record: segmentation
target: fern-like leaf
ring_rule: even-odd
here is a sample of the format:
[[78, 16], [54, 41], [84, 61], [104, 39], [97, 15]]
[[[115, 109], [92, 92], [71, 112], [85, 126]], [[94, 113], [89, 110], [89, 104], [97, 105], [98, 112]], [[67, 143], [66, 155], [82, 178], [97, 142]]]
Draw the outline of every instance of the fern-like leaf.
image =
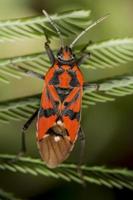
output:
[[0, 200], [21, 200], [15, 197], [14, 196], [12, 193], [9, 193], [1, 189], [0, 190]]
[[[97, 101], [98, 102], [102, 102], [103, 103], [109, 101], [113, 101], [116, 97], [121, 96], [125, 96], [131, 94], [133, 94], [133, 75], [122, 75], [124, 76], [119, 76], [111, 79], [98, 81], [99, 86], [100, 85], [99, 91], [96, 91], [96, 88], [92, 88], [85, 90], [83, 97], [83, 107], [87, 107], [89, 105], [95, 105]], [[33, 113], [35, 109], [39, 107], [40, 97], [42, 95], [34, 95], [36, 96], [27, 97], [19, 99], [9, 101], [5, 101], [0, 103], [0, 122], [7, 123], [11, 120], [19, 120], [26, 119]]]
[[96, 69], [99, 68], [101, 69], [110, 68], [133, 61], [133, 38], [124, 38], [126, 39], [121, 39], [111, 40], [97, 44], [91, 45], [93, 46], [88, 46], [87, 50], [92, 53], [91, 59], [84, 65], [85, 66], [83, 67]]
[[[34, 38], [42, 36], [44, 36], [44, 32], [45, 32], [51, 36], [56, 36], [57, 38], [57, 35], [51, 26], [49, 25], [48, 20], [43, 14], [42, 16], [32, 17], [29, 18], [15, 19], [3, 21], [0, 21], [0, 41], [4, 41], [17, 40], [21, 38], [28, 38], [26, 37]], [[53, 20], [55, 20], [57, 24], [61, 27], [61, 31], [64, 36], [77, 33], [77, 31], [81, 31], [89, 22], [88, 18], [90, 14], [90, 11], [80, 10], [78, 11], [69, 11], [64, 13], [58, 14], [51, 16]]]
[[94, 91], [96, 90], [95, 88], [89, 89], [84, 92], [83, 101], [83, 107], [85, 107], [92, 104], [93, 105], [97, 104], [96, 103], [96, 102], [100, 102], [105, 103], [103, 102], [111, 101], [115, 100], [116, 97], [124, 96], [133, 94], [133, 75], [121, 75], [123, 76], [118, 76], [111, 78], [105, 79], [107, 80], [102, 80], [97, 82], [99, 85], [100, 86], [99, 91]]
[[9, 123], [9, 120], [24, 120], [28, 118], [34, 111], [35, 109], [39, 107], [40, 95], [35, 95], [37, 96], [30, 97], [19, 99], [14, 100], [5, 102], [1, 102], [0, 105], [0, 122], [7, 123]]
[[[0, 169], [1, 171], [6, 170], [13, 172], [19, 172], [25, 174], [37, 175], [39, 174], [43, 176], [50, 177], [58, 179], [62, 179], [66, 181], [73, 181], [78, 183], [82, 183], [81, 179], [77, 172], [77, 166], [73, 164], [61, 164], [59, 168], [54, 169], [50, 169], [46, 167], [42, 161], [38, 159], [33, 159], [28, 157], [24, 157], [20, 158], [15, 162], [10, 161], [16, 157], [12, 155], [0, 155]], [[94, 183], [99, 185], [103, 185], [111, 188], [114, 187], [121, 189], [124, 187], [133, 190], [133, 171], [126, 169], [110, 169], [106, 167], [102, 166], [97, 167], [97, 166], [84, 166], [80, 167], [82, 168], [84, 176], [84, 180], [89, 183]]]
[[[127, 63], [131, 61], [133, 61], [133, 38], [127, 39], [111, 40], [97, 44], [94, 44], [88, 47], [86, 51], [91, 52], [92, 56], [91, 57], [86, 63], [81, 66], [81, 69], [85, 68], [89, 69], [93, 69], [102, 68], [100, 69], [111, 68], [117, 66], [122, 66], [122, 64]], [[9, 76], [13, 76], [12, 77], [20, 79], [22, 75], [15, 67], [13, 64], [17, 64], [27, 69], [29, 69], [39, 73], [44, 74], [48, 69], [50, 65], [49, 60], [47, 56], [44, 52], [40, 52], [42, 53], [38, 53], [25, 56], [21, 56], [13, 58], [1, 59], [0, 62], [0, 71], [2, 76], [6, 75], [5, 76], [6, 79], [8, 75]]]

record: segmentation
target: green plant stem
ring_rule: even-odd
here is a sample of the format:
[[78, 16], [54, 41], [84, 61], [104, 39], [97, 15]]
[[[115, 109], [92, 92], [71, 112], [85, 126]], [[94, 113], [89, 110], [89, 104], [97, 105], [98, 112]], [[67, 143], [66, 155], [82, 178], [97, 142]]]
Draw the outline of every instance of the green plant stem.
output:
[[[25, 174], [30, 174], [35, 176], [39, 175], [58, 179], [62, 179], [65, 181], [73, 181], [82, 184], [81, 178], [77, 172], [77, 166], [74, 164], [61, 164], [58, 168], [54, 169], [49, 169], [49, 168], [45, 166], [44, 162], [38, 159], [35, 159], [27, 157], [22, 157], [15, 161], [17, 162], [13, 162], [11, 161], [17, 157], [14, 155], [8, 155], [0, 154], [0, 170], [3, 171], [7, 170], [15, 173], [17, 172]], [[94, 183], [100, 185], [104, 185], [111, 188], [114, 187], [121, 189], [124, 187], [133, 190], [133, 171], [126, 169], [113, 169], [102, 166], [86, 166], [84, 164], [81, 168], [83, 172], [84, 178], [85, 181], [89, 183]]]

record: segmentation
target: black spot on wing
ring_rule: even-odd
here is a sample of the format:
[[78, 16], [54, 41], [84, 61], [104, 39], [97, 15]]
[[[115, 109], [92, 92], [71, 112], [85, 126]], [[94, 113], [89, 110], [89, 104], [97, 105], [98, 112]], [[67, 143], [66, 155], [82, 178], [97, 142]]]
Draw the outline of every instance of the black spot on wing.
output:
[[56, 110], [51, 108], [46, 109], [40, 108], [39, 111], [39, 117], [42, 117], [43, 116], [47, 118], [51, 116], [56, 114]]
[[61, 102], [63, 102], [68, 95], [69, 95], [72, 90], [73, 89], [63, 88], [57, 87], [55, 88], [60, 98]]
[[72, 87], [76, 87], [80, 85], [80, 84], [77, 78], [76, 72], [72, 70], [68, 70], [69, 75], [73, 78], [72, 79], [70, 82], [70, 86]]
[[68, 117], [72, 120], [77, 119], [78, 122], [80, 119], [80, 112], [75, 112], [72, 110], [64, 110], [63, 113], [64, 116], [70, 116]]
[[56, 70], [53, 75], [52, 79], [50, 80], [49, 84], [54, 85], [58, 85], [59, 83], [59, 75], [63, 73], [65, 71], [61, 68], [60, 68]]
[[80, 95], [80, 91], [78, 91], [74, 98], [69, 102], [65, 101], [64, 104], [64, 106], [68, 107], [72, 104], [78, 99]]

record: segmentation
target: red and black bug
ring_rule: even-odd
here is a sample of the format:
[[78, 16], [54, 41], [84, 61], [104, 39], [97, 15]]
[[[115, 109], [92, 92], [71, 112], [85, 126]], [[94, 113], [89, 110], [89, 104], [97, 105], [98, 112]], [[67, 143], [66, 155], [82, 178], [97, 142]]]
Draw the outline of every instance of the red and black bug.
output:
[[[38, 147], [42, 158], [45, 162], [48, 167], [52, 168], [56, 167], [66, 159], [69, 155], [72, 150], [77, 139], [79, 137], [83, 147], [84, 145], [84, 134], [80, 124], [82, 99], [84, 89], [97, 86], [97, 85], [84, 82], [84, 77], [79, 67], [85, 60], [89, 58], [90, 54], [85, 53], [85, 47], [81, 52], [82, 54], [80, 58], [76, 58], [72, 50], [73, 46], [77, 41], [83, 35], [91, 28], [103, 20], [107, 17], [107, 15], [101, 18], [81, 32], [71, 44], [70, 46], [64, 46], [62, 36], [58, 28], [46, 11], [43, 12], [57, 32], [61, 41], [61, 46], [57, 54], [57, 57], [55, 57], [49, 45], [51, 43], [46, 35], [46, 39], [45, 48], [51, 63], [51, 66], [48, 70], [45, 76], [36, 73], [19, 67], [25, 72], [32, 75], [44, 80], [44, 86], [43, 88], [40, 106], [26, 123], [23, 127], [22, 138], [22, 150], [23, 154], [26, 150], [25, 139], [25, 131], [29, 126], [35, 117], [37, 116], [37, 121], [36, 125], [37, 129], [36, 134]], [[80, 157], [82, 157], [83, 148], [82, 146]]]

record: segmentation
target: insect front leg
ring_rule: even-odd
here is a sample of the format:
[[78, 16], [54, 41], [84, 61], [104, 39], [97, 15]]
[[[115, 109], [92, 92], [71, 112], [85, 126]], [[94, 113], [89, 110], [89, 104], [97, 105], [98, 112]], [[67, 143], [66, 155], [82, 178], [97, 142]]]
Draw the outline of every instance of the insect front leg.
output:
[[27, 121], [24, 125], [22, 129], [22, 133], [21, 138], [22, 136], [21, 141], [21, 149], [18, 155], [18, 157], [24, 155], [26, 152], [26, 148], [27, 150], [26, 145], [26, 131], [29, 127], [37, 115], [39, 110], [38, 108], [33, 114]]
[[89, 59], [90, 57], [90, 53], [85, 52], [87, 53], [84, 52], [82, 56], [77, 60], [77, 65], [79, 66], [85, 62], [85, 60]]
[[55, 58], [52, 50], [51, 49], [49, 43], [50, 45], [50, 40], [48, 38], [47, 34], [45, 33], [46, 42], [45, 43], [45, 49], [49, 58], [52, 65], [55, 63]]
[[91, 54], [88, 52], [86, 52], [87, 47], [91, 45], [91, 44], [94, 42], [90, 41], [81, 49], [80, 54], [82, 55], [78, 60], [77, 62], [78, 66], [79, 66], [85, 62], [85, 60], [89, 59]]

